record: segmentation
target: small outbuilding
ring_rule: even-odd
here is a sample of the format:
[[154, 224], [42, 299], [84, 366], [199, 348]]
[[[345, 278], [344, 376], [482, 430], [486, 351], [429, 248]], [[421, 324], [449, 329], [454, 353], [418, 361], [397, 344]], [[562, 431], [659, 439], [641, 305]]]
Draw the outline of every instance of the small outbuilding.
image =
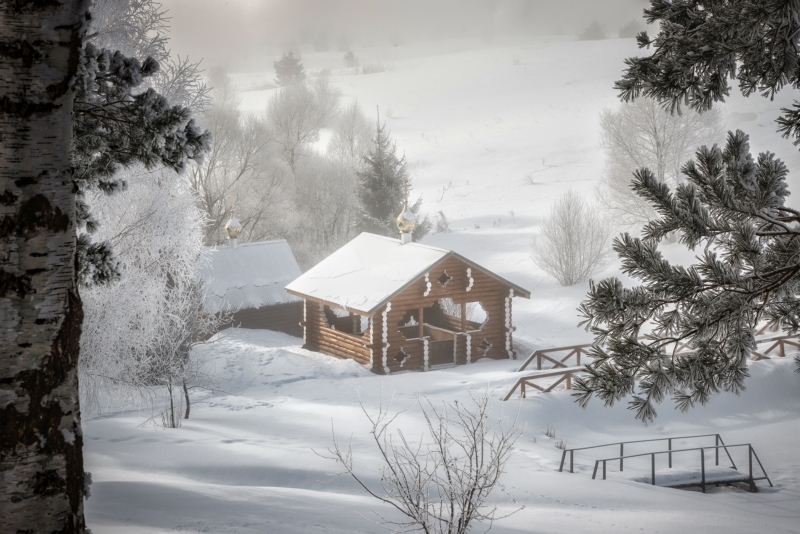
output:
[[[285, 291], [286, 284], [300, 276], [302, 272], [286, 240], [279, 240], [238, 244], [234, 235], [238, 237], [238, 232], [232, 231], [230, 222], [227, 228], [229, 236], [229, 245], [215, 248], [209, 252], [210, 261], [201, 268], [200, 275], [209, 285], [204, 305], [206, 313], [218, 313], [225, 310], [232, 311], [232, 321], [225, 325], [251, 329], [265, 329], [278, 331], [299, 337], [304, 333], [300, 325], [303, 315], [303, 301]], [[234, 217], [231, 222], [237, 224]]]
[[[364, 232], [288, 285], [287, 292], [304, 300], [303, 324], [305, 348], [338, 357], [354, 359], [377, 373], [383, 374], [403, 370], [427, 370], [441, 364], [466, 364], [484, 357], [499, 359], [514, 358], [512, 311], [513, 297], [530, 298], [530, 292], [452, 251], [411, 242], [410, 234], [413, 224], [403, 226], [397, 221], [402, 233], [400, 240]], [[480, 303], [487, 316], [480, 322], [468, 320], [467, 311], [469, 303]], [[414, 217], [407, 210], [400, 216]]]

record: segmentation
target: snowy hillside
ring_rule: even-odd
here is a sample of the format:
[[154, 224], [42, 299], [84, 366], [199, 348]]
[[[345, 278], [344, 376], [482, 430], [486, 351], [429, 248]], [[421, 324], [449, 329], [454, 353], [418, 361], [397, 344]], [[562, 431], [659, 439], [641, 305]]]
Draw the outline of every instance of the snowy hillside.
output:
[[[406, 154], [416, 194], [424, 195], [423, 210], [432, 215], [441, 209], [449, 219], [453, 233], [428, 236], [423, 243], [455, 250], [535, 293], [531, 301], [515, 301], [516, 335], [542, 346], [571, 344], [589, 339], [586, 333], [576, 328], [575, 308], [588, 289], [588, 283], [564, 289], [532, 263], [529, 243], [552, 201], [571, 187], [591, 200], [605, 160], [599, 144], [599, 113], [603, 108], [619, 105], [613, 83], [621, 76], [624, 58], [640, 53], [633, 40], [579, 41], [543, 40], [524, 47], [473, 49], [438, 43], [443, 53], [426, 57], [418, 47], [355, 51], [367, 63], [381, 63], [389, 69], [385, 72], [366, 75], [347, 75], [339, 53], [306, 54], [302, 57], [309, 71], [333, 68], [332, 83], [343, 90], [345, 99], [356, 99], [372, 118], [377, 105], [400, 151]], [[741, 128], [750, 135], [752, 152], [773, 151], [792, 169], [800, 169], [800, 153], [774, 130], [779, 108], [791, 106], [792, 92], [784, 91], [772, 102], [757, 95], [746, 99], [734, 91], [731, 100], [723, 106], [727, 129]], [[244, 91], [242, 108], [253, 114], [263, 113], [272, 90]], [[275, 77], [272, 72], [236, 75], [239, 87], [247, 90]], [[790, 174], [788, 184], [800, 197], [800, 171]], [[612, 264], [603, 275], [612, 275], [617, 267]], [[534, 185], [523, 183], [528, 174]]]
[[[795, 450], [800, 433], [800, 381], [791, 358], [753, 363], [747, 391], [740, 396], [725, 394], [684, 416], [665, 403], [651, 426], [636, 422], [624, 404], [609, 409], [594, 401], [583, 411], [565, 391], [504, 403], [498, 400], [512, 385], [519, 362], [489, 361], [434, 372], [376, 376], [354, 363], [303, 351], [298, 339], [270, 332], [231, 331], [198, 351], [220, 378], [219, 393], [196, 393], [191, 418], [177, 431], [144, 424], [139, 413], [111, 413], [85, 421], [86, 468], [93, 476], [92, 496], [87, 502], [87, 521], [94, 533], [214, 532], [233, 533], [381, 532], [370, 510], [387, 513], [347, 479], [326, 482], [337, 465], [319, 456], [331, 444], [331, 423], [343, 437], [353, 436], [354, 453], [365, 477], [374, 482], [375, 450], [370, 447], [359, 395], [369, 411], [393, 395], [396, 408], [408, 408], [419, 391], [434, 401], [469, 400], [469, 390], [493, 389], [493, 414], [515, 415], [524, 430], [493, 499], [502, 512], [521, 511], [495, 524], [492, 532], [708, 532], [797, 532], [800, 515], [800, 457]], [[533, 292], [531, 300], [514, 300], [515, 337], [536, 348], [588, 341], [574, 310], [587, 291], [586, 283], [564, 289], [531, 262], [529, 244], [552, 200], [571, 187], [590, 198], [604, 163], [598, 146], [598, 112], [618, 103], [611, 84], [620, 76], [624, 58], [639, 52], [631, 41], [542, 41], [526, 47], [451, 49], [435, 55], [388, 50], [356, 51], [366, 61], [386, 64], [388, 71], [367, 75], [347, 75], [338, 54], [304, 55], [307, 69], [333, 68], [332, 82], [369, 112], [377, 106], [408, 161], [416, 193], [424, 196], [424, 211], [446, 213], [453, 232], [427, 237], [423, 243], [455, 250]], [[610, 473], [608, 481], [591, 480], [592, 455], [576, 456], [577, 474], [557, 473], [561, 439], [571, 448], [615, 441], [718, 432], [729, 443], [752, 443], [776, 487], [760, 482], [758, 495], [721, 488], [705, 494], [655, 487], [634, 480], [649, 472], [649, 463]], [[785, 91], [774, 101], [736, 96], [724, 107], [728, 128], [742, 128], [751, 136], [752, 151], [773, 150], [795, 171], [789, 185], [800, 196], [800, 154], [774, 131], [778, 108], [790, 105], [792, 93]], [[247, 112], [262, 113], [271, 90], [246, 90], [242, 102]], [[236, 75], [240, 89], [253, 89], [274, 76], [269, 72]], [[398, 421], [409, 436], [422, 433], [421, 415], [412, 409]], [[547, 427], [555, 428], [555, 439], [544, 436]], [[616, 274], [617, 265], [611, 264], [603, 275]]]

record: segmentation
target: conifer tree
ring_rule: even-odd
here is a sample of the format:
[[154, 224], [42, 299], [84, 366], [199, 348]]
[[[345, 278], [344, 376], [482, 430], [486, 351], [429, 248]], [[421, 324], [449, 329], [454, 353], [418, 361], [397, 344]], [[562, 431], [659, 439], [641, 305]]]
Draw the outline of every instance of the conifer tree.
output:
[[286, 87], [286, 86], [305, 81], [306, 75], [299, 55], [295, 55], [291, 50], [282, 56], [280, 60], [274, 62], [273, 64], [276, 74], [275, 82], [281, 87]]
[[[610, 405], [632, 394], [630, 406], [641, 420], [651, 420], [657, 415], [654, 406], [669, 395], [683, 411], [721, 391], [741, 392], [748, 373], [746, 361], [755, 344], [754, 328], [761, 319], [779, 325], [792, 334], [800, 330], [800, 212], [785, 205], [787, 167], [770, 152], [752, 158], [744, 132], [729, 133], [725, 149], [704, 147], [681, 169], [688, 182], [671, 189], [646, 168], [634, 173], [633, 189], [656, 210], [660, 217], [645, 226], [641, 239], [623, 233], [613, 245], [622, 260], [623, 272], [643, 283], [626, 289], [616, 277], [591, 284], [589, 294], [578, 310], [595, 336], [594, 361], [585, 368], [589, 376], [576, 380], [577, 400], [584, 405], [595, 395]], [[728, 79], [736, 78], [745, 97], [756, 91], [769, 97], [788, 84], [800, 89], [800, 73], [797, 69], [800, 8], [797, 3], [778, 0], [689, 1], [653, 0], [645, 14], [649, 23], [659, 23], [660, 31], [652, 41], [643, 31], [637, 38], [641, 47], [652, 46], [656, 49], [650, 57], [626, 59], [627, 70], [616, 86], [625, 101], [647, 95], [677, 111], [682, 103], [702, 112], [729, 95]], [[697, 252], [697, 263], [689, 267], [669, 264], [658, 249], [659, 242], [670, 232], [677, 232], [683, 245]], [[800, 144], [800, 102], [785, 110], [777, 120], [781, 133]], [[650, 327], [652, 338], [639, 338]]]
[[[406, 183], [410, 185], [405, 156], [398, 157], [395, 143], [390, 137], [385, 124], [378, 122], [372, 148], [363, 157], [363, 168], [358, 173], [358, 193], [361, 209], [356, 224], [359, 231], [364, 231], [394, 237], [398, 236], [395, 221], [403, 205]], [[425, 216], [414, 230], [414, 238], [419, 239], [430, 231], [430, 221]], [[421, 197], [410, 208], [417, 216], [421, 203]]]
[[144, 80], [158, 72], [159, 64], [149, 56], [143, 63], [119, 53], [99, 49], [88, 43], [82, 51], [78, 71], [73, 116], [73, 143], [72, 158], [76, 191], [77, 222], [86, 233], [79, 234], [77, 256], [79, 281], [85, 284], [107, 283], [119, 277], [117, 261], [108, 242], [92, 243], [90, 235], [96, 230], [97, 222], [91, 215], [84, 200], [87, 191], [97, 190], [110, 195], [125, 190], [126, 184], [117, 171], [140, 163], [150, 170], [161, 165], [180, 173], [191, 160], [199, 160], [210, 144], [210, 133], [197, 127], [187, 107], [171, 105], [152, 88], [135, 92]]

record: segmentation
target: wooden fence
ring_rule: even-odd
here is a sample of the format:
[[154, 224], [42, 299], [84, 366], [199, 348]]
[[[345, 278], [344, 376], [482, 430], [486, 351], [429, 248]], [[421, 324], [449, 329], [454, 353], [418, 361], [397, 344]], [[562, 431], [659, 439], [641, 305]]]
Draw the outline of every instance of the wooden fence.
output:
[[[537, 371], [542, 371], [543, 362], [548, 362], [552, 365], [543, 372], [532, 373], [518, 379], [503, 400], [509, 400], [518, 389], [522, 399], [526, 397], [528, 387], [544, 393], [552, 391], [563, 382], [567, 390], [571, 389], [574, 375], [582, 372], [581, 361], [581, 356], [588, 356], [593, 344], [582, 344], [569, 346], [535, 350], [516, 372], [523, 372], [535, 361]], [[770, 359], [770, 355], [782, 357], [786, 356], [787, 346], [800, 350], [800, 335], [785, 335], [756, 339], [756, 346], [771, 343], [766, 350], [751, 350], [751, 361]], [[766, 325], [755, 332], [756, 337], [768, 331], [777, 331], [777, 327], [773, 325]], [[688, 343], [679, 343], [675, 350], [676, 355], [689, 349]], [[541, 379], [551, 379], [558, 376], [556, 381], [547, 385], [541, 385]], [[650, 339], [647, 335], [638, 339]], [[574, 358], [574, 363], [569, 361]]]

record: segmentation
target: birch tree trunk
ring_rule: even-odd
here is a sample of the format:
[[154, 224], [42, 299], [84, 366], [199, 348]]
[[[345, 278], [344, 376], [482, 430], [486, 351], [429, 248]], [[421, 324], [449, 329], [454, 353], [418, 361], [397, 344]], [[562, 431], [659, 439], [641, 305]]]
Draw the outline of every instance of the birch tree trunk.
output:
[[88, 15], [88, 0], [0, 0], [0, 532], [7, 532], [84, 533], [83, 499], [85, 494], [77, 374], [82, 309], [75, 282], [75, 202], [70, 161], [72, 88]]

